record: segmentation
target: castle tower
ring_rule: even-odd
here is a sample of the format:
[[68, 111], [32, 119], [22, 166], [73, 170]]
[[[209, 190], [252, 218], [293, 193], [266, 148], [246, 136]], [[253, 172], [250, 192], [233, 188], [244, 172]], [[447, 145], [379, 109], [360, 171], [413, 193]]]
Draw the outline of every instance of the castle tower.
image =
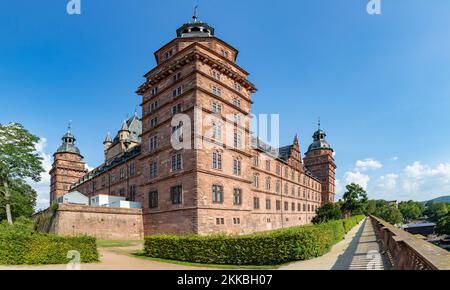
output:
[[58, 198], [69, 192], [71, 185], [78, 181], [83, 176], [87, 173], [83, 159], [79, 149], [75, 145], [76, 138], [74, 136], [70, 131], [70, 125], [67, 133], [62, 138], [62, 143], [61, 145], [54, 154], [54, 161], [50, 173], [51, 177], [50, 194], [50, 201], [51, 203]]
[[321, 130], [319, 120], [319, 127], [313, 136], [313, 143], [309, 147], [303, 160], [306, 167], [321, 181], [322, 189], [322, 204], [335, 202], [335, 173], [336, 167], [333, 156], [334, 151], [325, 139], [326, 135], [325, 131]]
[[[204, 233], [225, 230], [221, 223], [225, 219], [240, 218], [243, 223], [249, 220], [247, 216], [253, 207], [253, 200], [251, 194], [251, 152], [249, 143], [251, 96], [256, 90], [255, 86], [247, 80], [248, 73], [236, 64], [238, 51], [227, 43], [216, 37], [214, 28], [200, 20], [194, 15], [191, 21], [181, 26], [176, 32], [176, 38], [155, 52], [156, 66], [145, 75], [145, 81], [136, 92], [142, 96], [142, 156], [143, 171], [142, 192], [148, 193], [143, 204], [150, 207], [143, 219], [146, 225], [146, 233], [151, 233], [150, 229], [156, 231]], [[238, 195], [242, 192], [246, 193], [238, 206], [233, 205], [233, 195]], [[184, 146], [180, 149], [173, 146], [171, 140], [183, 140]], [[166, 228], [158, 229], [154, 219]]]

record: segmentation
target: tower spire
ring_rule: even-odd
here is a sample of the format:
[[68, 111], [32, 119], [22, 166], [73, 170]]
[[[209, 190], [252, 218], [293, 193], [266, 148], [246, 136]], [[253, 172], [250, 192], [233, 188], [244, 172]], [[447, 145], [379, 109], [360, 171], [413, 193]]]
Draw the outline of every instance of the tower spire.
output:
[[192, 18], [194, 23], [197, 22], [198, 22], [197, 12], [198, 6], [197, 4], [196, 6], [194, 6], [193, 12], [193, 16]]

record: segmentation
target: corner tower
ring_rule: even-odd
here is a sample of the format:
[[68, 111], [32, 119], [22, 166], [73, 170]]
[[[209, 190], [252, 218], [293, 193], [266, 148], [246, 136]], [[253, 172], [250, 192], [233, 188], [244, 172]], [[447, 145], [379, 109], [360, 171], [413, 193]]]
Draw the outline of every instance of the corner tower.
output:
[[[205, 234], [233, 230], [240, 233], [248, 227], [244, 223], [250, 220], [248, 216], [253, 206], [253, 200], [251, 194], [251, 146], [247, 143], [249, 139], [251, 96], [256, 90], [255, 86], [247, 80], [248, 73], [236, 63], [238, 51], [226, 42], [216, 37], [214, 28], [194, 16], [191, 21], [182, 25], [176, 32], [176, 38], [155, 52], [156, 66], [145, 75], [145, 81], [136, 92], [142, 97], [142, 150], [143, 178], [141, 190], [145, 193], [144, 208], [144, 224], [146, 234], [158, 232]], [[234, 220], [242, 221], [241, 225], [228, 228], [223, 220]], [[172, 144], [172, 140], [182, 140], [184, 146], [180, 149]]]
[[326, 133], [320, 127], [320, 120], [318, 129], [313, 136], [313, 142], [308, 149], [303, 160], [306, 168], [312, 172], [314, 176], [318, 178], [322, 185], [322, 203], [335, 203], [335, 173], [336, 167], [333, 155], [334, 151], [326, 140]]
[[76, 138], [70, 131], [70, 125], [69, 129], [63, 137], [61, 145], [54, 154], [54, 161], [50, 173], [51, 177], [50, 194], [50, 203], [51, 203], [58, 198], [69, 192], [71, 185], [78, 181], [83, 176], [87, 173], [83, 159], [79, 149], [75, 145]]

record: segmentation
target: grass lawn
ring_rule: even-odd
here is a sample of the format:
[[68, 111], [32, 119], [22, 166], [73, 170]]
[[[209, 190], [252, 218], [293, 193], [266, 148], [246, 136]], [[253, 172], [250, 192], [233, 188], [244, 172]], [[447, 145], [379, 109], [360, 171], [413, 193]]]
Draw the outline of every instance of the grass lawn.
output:
[[205, 268], [226, 269], [230, 269], [253, 270], [275, 270], [283, 265], [271, 265], [267, 266], [261, 265], [225, 265], [207, 264], [195, 263], [183, 261], [170, 260], [166, 259], [146, 257], [142, 252], [135, 252], [130, 254], [135, 257], [147, 260], [159, 262], [175, 264], [188, 266]]
[[144, 241], [132, 241], [114, 240], [97, 240], [97, 247], [103, 248], [116, 247], [125, 247], [136, 246], [144, 243], [142, 242]]

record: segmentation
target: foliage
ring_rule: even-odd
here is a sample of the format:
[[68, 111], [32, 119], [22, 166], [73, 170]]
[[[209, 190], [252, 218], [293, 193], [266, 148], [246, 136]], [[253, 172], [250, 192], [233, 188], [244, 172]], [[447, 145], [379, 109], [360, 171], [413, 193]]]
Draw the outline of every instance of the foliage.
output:
[[85, 263], [98, 261], [98, 255], [95, 238], [89, 237], [61, 237], [54, 235], [41, 234], [33, 231], [33, 222], [29, 219], [21, 217], [15, 221], [14, 225], [10, 225], [5, 221], [0, 224], [0, 264], [5, 265], [16, 265], [57, 264], [64, 264], [69, 262], [73, 258], [67, 256], [68, 252], [72, 250], [79, 251], [81, 258], [81, 262]]
[[422, 217], [424, 211], [424, 207], [421, 203], [410, 200], [410, 201], [405, 202], [401, 202], [398, 207], [404, 219], [408, 220], [409, 221], [418, 219]]
[[[36, 153], [35, 146], [39, 138], [28, 132], [22, 125], [15, 123], [11, 123], [6, 125], [0, 125], [0, 190], [4, 195], [4, 201], [5, 213], [9, 223], [12, 223], [11, 204], [13, 202], [11, 199], [27, 204], [31, 201], [25, 197], [22, 201], [19, 196], [31, 193], [23, 181], [28, 178], [36, 182], [40, 180], [40, 175], [44, 170], [42, 166], [42, 158]], [[13, 210], [16, 210], [22, 206], [16, 204]], [[15, 197], [12, 196], [14, 192]], [[14, 215], [17, 216], [16, 212]]]
[[369, 200], [368, 202], [366, 211], [368, 215], [373, 215], [378, 217], [392, 224], [398, 224], [402, 222], [403, 218], [402, 214], [398, 208], [394, 205], [390, 205], [387, 201], [383, 200]]
[[436, 229], [435, 230], [437, 234], [446, 235], [450, 235], [450, 212], [444, 216], [440, 218], [436, 225]]
[[[310, 225], [242, 236], [196, 236], [192, 235], [186, 236], [159, 235], [145, 237], [145, 255], [149, 257], [206, 264], [233, 265], [275, 265], [293, 261], [304, 260], [320, 256], [324, 254], [336, 243], [344, 238], [346, 227], [343, 220], [339, 220], [315, 225]], [[362, 220], [364, 216], [352, 217], [356, 221]], [[349, 222], [346, 226], [350, 227], [353, 222]]]
[[430, 221], [437, 222], [441, 218], [447, 215], [450, 211], [450, 203], [432, 202], [430, 202], [426, 204], [426, 209], [425, 207], [424, 215], [426, 215]]
[[316, 211], [316, 215], [313, 219], [312, 221], [315, 225], [316, 224], [327, 222], [333, 220], [337, 220], [342, 218], [342, 214], [339, 203], [327, 203], [322, 206]]
[[343, 199], [342, 210], [345, 215], [358, 215], [365, 214], [368, 200], [367, 194], [365, 190], [359, 185], [354, 183], [352, 183], [346, 186], [347, 191], [344, 194]]
[[[30, 218], [34, 212], [34, 208], [36, 204], [37, 194], [35, 190], [32, 187], [21, 180], [17, 179], [18, 180], [10, 180], [10, 193], [9, 202], [11, 206], [12, 218], [15, 219], [22, 216]], [[0, 195], [0, 221], [6, 219], [6, 200], [4, 195]]]

